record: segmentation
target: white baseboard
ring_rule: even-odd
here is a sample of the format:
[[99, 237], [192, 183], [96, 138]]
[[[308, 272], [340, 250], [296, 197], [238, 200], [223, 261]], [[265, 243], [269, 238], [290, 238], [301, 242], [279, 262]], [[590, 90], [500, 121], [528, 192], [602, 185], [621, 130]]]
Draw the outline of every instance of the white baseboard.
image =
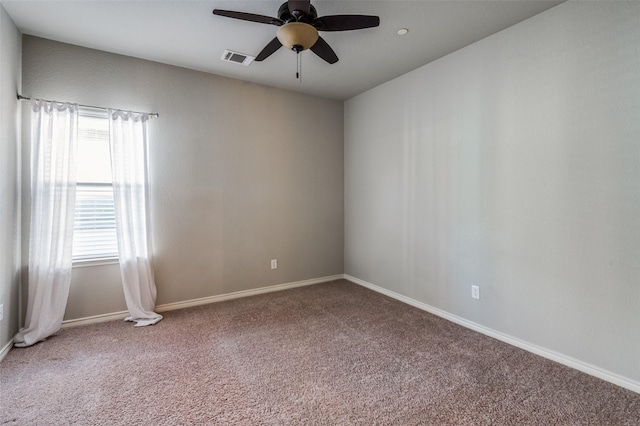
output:
[[13, 346], [13, 344], [14, 342], [12, 338], [0, 351], [0, 363], [4, 358], [8, 353]]
[[[362, 286], [400, 301], [448, 320], [462, 326], [543, 357], [583, 372], [640, 394], [640, 383], [568, 356], [505, 334], [489, 328], [408, 297], [346, 274], [340, 274], [331, 276], [277, 285], [178, 302], [160, 305], [156, 306], [156, 312], [164, 312], [240, 298], [332, 281], [340, 279], [345, 279]], [[62, 328], [116, 320], [123, 320], [129, 313], [125, 311], [63, 321]], [[13, 341], [10, 341], [0, 352], [0, 362], [12, 346]]]
[[[345, 278], [343, 274], [330, 276], [288, 283], [235, 292], [231, 293], [171, 303], [156, 306], [155, 311], [159, 313], [180, 309], [213, 303], [272, 292], [279, 291], [332, 281]], [[122, 320], [129, 315], [127, 311], [121, 311], [112, 313], [74, 319], [63, 321], [62, 328], [92, 324], [117, 320]]]
[[345, 278], [342, 274], [330, 276], [282, 284], [235, 292], [231, 293], [207, 297], [180, 302], [159, 305], [155, 308], [158, 313], [180, 309], [202, 305], [251, 296], [272, 292], [279, 291], [316, 284], [332, 281]]
[[455, 315], [408, 297], [383, 288], [344, 273], [344, 278], [357, 284], [400, 301], [448, 320], [462, 326], [543, 357], [583, 372], [637, 393], [640, 393], [640, 382], [629, 379], [584, 362], [565, 355], [502, 333]]
[[63, 321], [61, 328], [63, 329], [71, 327], [86, 325], [105, 322], [117, 320], [123, 320], [129, 315], [127, 311], [121, 311], [117, 312], [98, 315], [80, 318], [67, 320]]

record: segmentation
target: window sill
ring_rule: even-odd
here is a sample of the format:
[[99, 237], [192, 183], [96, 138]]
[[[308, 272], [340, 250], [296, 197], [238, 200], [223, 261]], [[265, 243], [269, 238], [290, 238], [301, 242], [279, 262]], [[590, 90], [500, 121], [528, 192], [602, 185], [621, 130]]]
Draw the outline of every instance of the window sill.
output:
[[87, 267], [115, 264], [119, 263], [118, 257], [113, 257], [111, 258], [92, 259], [82, 260], [77, 260], [72, 262], [72, 268]]

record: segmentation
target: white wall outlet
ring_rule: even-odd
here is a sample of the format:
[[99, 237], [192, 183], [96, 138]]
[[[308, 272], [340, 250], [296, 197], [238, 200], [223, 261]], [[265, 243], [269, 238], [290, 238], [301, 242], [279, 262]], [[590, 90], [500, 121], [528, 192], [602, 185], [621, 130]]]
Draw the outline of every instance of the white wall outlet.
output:
[[277, 259], [272, 259], [271, 262], [271, 268], [272, 270], [277, 269], [278, 265], [277, 267]]
[[471, 288], [471, 297], [475, 299], [480, 299], [480, 290], [479, 286], [475, 285], [472, 285]]
[[0, 321], [4, 320], [3, 319], [3, 304], [0, 304]]

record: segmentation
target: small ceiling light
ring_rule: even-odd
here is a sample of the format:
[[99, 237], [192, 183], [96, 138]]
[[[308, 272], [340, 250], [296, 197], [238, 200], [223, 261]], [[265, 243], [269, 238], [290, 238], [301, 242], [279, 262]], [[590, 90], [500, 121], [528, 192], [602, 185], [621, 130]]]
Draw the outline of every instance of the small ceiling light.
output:
[[298, 53], [301, 51], [311, 48], [315, 44], [319, 37], [317, 29], [310, 24], [299, 22], [290, 22], [279, 27], [276, 34], [278, 39], [283, 46]]
[[397, 30], [397, 34], [401, 36], [406, 35], [409, 31], [409, 30], [405, 28], [400, 28], [402, 29]]

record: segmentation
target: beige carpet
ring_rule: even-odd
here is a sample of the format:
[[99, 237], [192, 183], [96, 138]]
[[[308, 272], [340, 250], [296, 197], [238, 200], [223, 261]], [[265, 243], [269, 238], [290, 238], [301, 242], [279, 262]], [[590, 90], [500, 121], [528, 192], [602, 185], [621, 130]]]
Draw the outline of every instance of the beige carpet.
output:
[[47, 341], [27, 349], [12, 349], [0, 365], [0, 425], [157, 425], [220, 424], [413, 425], [417, 424], [490, 425], [522, 424], [590, 425], [640, 425], [640, 395], [510, 346], [348, 282], [338, 281], [171, 312], [157, 325], [140, 329], [119, 321], [66, 329]]

